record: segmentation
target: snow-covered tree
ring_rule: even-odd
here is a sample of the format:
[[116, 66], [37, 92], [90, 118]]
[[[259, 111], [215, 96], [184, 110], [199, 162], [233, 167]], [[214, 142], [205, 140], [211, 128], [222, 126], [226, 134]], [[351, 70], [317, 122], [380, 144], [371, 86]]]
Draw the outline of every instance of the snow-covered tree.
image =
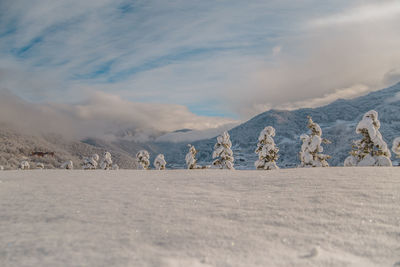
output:
[[222, 135], [217, 137], [217, 142], [214, 147], [214, 150], [212, 156], [213, 159], [217, 159], [212, 163], [212, 168], [222, 169], [234, 169], [234, 160], [233, 153], [231, 149], [232, 143], [231, 143], [229, 134], [225, 131]]
[[61, 165], [61, 169], [65, 169], [72, 170], [73, 168], [73, 162], [70, 160], [69, 160], [65, 162]]
[[400, 158], [400, 137], [398, 137], [393, 140], [392, 150], [396, 155], [397, 158]]
[[113, 163], [111, 158], [111, 154], [108, 152], [104, 152], [103, 157], [100, 163], [100, 168], [104, 170], [108, 170], [112, 169], [112, 163]]
[[271, 170], [276, 169], [280, 168], [276, 165], [276, 161], [278, 158], [278, 153], [279, 149], [276, 146], [273, 138], [275, 135], [275, 130], [272, 126], [268, 126], [262, 130], [258, 139], [257, 149], [255, 151], [259, 158], [255, 163], [255, 167], [258, 169]]
[[98, 164], [99, 157], [98, 154], [94, 154], [90, 157], [88, 157], [84, 159], [83, 169], [88, 170], [92, 170], [97, 168]]
[[350, 156], [345, 159], [344, 166], [392, 166], [391, 159], [390, 161], [391, 154], [386, 143], [383, 139], [381, 133], [379, 132], [380, 124], [378, 118], [378, 114], [375, 110], [371, 110], [364, 114], [363, 118], [358, 124], [356, 129], [356, 133], [362, 135], [362, 139], [353, 142], [353, 149], [350, 153]]
[[112, 166], [112, 170], [119, 170], [119, 166], [117, 164], [113, 164]]
[[156, 170], [165, 170], [166, 162], [163, 154], [159, 154], [159, 156], [158, 154], [154, 161], [154, 166]]
[[45, 167], [43, 163], [36, 163], [36, 169], [44, 169], [44, 167]]
[[188, 144], [189, 149], [188, 153], [187, 153], [185, 158], [187, 167], [187, 169], [196, 169], [198, 168], [197, 163], [197, 161], [195, 157], [198, 151], [195, 148], [195, 147], [190, 144]]
[[144, 170], [148, 170], [150, 165], [150, 156], [149, 152], [145, 150], [141, 150], [136, 154], [136, 158], [138, 166], [138, 169]]
[[23, 170], [27, 170], [30, 169], [30, 165], [28, 161], [24, 160], [25, 161], [21, 161], [19, 168], [19, 169]]
[[301, 163], [300, 167], [328, 167], [329, 165], [327, 161], [330, 157], [329, 155], [321, 154], [323, 151], [322, 143], [329, 144], [330, 141], [322, 138], [322, 131], [320, 127], [317, 123], [313, 122], [312, 118], [308, 115], [308, 124], [307, 126], [311, 131], [310, 135], [304, 134], [301, 135], [300, 138], [302, 141], [301, 151], [300, 151], [299, 155]]

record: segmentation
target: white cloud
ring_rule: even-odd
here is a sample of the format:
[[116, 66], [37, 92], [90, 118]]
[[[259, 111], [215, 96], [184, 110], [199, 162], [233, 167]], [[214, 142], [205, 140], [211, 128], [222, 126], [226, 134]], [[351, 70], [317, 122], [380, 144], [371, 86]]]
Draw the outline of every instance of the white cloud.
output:
[[336, 26], [342, 24], [360, 23], [391, 19], [400, 16], [400, 2], [396, 0], [397, 1], [379, 1], [378, 3], [370, 4], [363, 6], [352, 8], [341, 13], [316, 19], [311, 21], [308, 25], [315, 27], [319, 27]]
[[[219, 114], [237, 114], [243, 119], [271, 108], [321, 105], [340, 97], [353, 97], [385, 86], [397, 81], [400, 58], [399, 10], [397, 1], [358, 1], [334, 0], [323, 1], [311, 0], [291, 1], [287, 0], [225, 1], [187, 1], [181, 0], [165, 1], [157, 0], [132, 2], [123, 0], [54, 1], [48, 0], [5, 0], [0, 2], [0, 10], [8, 10], [0, 15], [0, 88], [7, 88], [25, 98], [41, 102], [67, 102], [69, 108], [64, 112], [80, 117], [83, 113], [98, 114], [99, 110], [88, 101], [84, 107], [70, 103], [84, 102], [88, 98], [81, 95], [82, 89], [96, 92], [92, 97], [97, 98], [104, 92], [113, 97], [117, 94], [123, 103], [115, 101], [139, 118], [128, 120], [130, 128], [149, 120], [144, 111], [158, 113], [161, 102], [171, 109], [171, 113], [183, 119], [174, 121], [173, 116], [159, 119], [174, 127], [155, 127], [151, 124], [144, 124], [148, 128], [166, 129], [196, 128], [197, 117], [183, 106], [198, 107]], [[218, 123], [209, 118], [201, 117], [198, 128], [213, 127]], [[118, 118], [130, 116], [119, 110]], [[134, 108], [122, 101], [136, 103]], [[77, 114], [72, 108], [81, 109], [82, 114]]]
[[239, 124], [238, 122], [234, 123], [230, 123], [222, 125], [222, 126], [210, 128], [203, 130], [184, 131], [172, 132], [167, 133], [156, 138], [156, 141], [163, 142], [193, 142], [193, 141], [205, 139], [210, 138], [217, 136], [221, 134], [225, 131], [228, 131], [233, 128]]
[[[232, 108], [238, 108], [240, 113], [251, 116], [271, 108], [286, 108], [313, 107], [328, 103], [339, 98], [352, 98], [374, 90], [381, 89], [400, 81], [398, 71], [400, 64], [400, 36], [399, 32], [400, 16], [389, 19], [371, 20], [356, 25], [332, 24], [329, 29], [304, 27], [297, 36], [285, 39], [284, 45], [285, 51], [280, 53], [277, 61], [260, 63], [258, 69], [246, 77], [233, 89], [229, 100]], [[310, 25], [306, 21], [304, 25]]]
[[124, 100], [118, 96], [99, 92], [89, 92], [85, 101], [78, 104], [62, 104], [58, 103], [36, 104], [27, 102], [3, 89], [0, 93], [0, 122], [23, 130], [32, 134], [49, 133], [56, 133], [75, 138], [95, 137], [108, 138], [123, 137], [138, 141], [145, 141], [152, 137], [154, 138], [165, 132], [186, 128], [197, 130], [201, 130], [220, 127], [226, 124], [230, 124], [236, 121], [224, 118], [198, 116], [192, 113], [185, 107], [180, 105], [149, 103], [136, 103]]

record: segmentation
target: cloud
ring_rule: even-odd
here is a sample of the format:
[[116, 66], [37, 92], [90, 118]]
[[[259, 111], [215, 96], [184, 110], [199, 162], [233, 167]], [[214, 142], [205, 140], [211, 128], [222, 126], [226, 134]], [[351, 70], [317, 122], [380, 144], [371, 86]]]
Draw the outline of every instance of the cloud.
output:
[[[400, 64], [400, 51], [396, 48], [400, 46], [400, 38], [398, 25], [400, 25], [400, 16], [396, 17], [368, 20], [362, 23], [348, 26], [342, 23], [330, 25], [329, 29], [304, 26], [298, 35], [281, 41], [286, 50], [280, 52], [277, 61], [260, 63], [256, 71], [250, 73], [233, 89], [229, 99], [232, 108], [239, 109], [239, 113], [251, 116], [272, 108], [280, 109], [285, 108], [314, 107], [329, 103], [339, 98], [350, 98], [362, 95], [368, 92], [384, 88], [400, 81], [398, 71]], [[303, 25], [310, 25], [306, 21]]]
[[400, 2], [396, 1], [379, 1], [379, 3], [369, 4], [362, 6], [353, 8], [342, 13], [336, 14], [313, 20], [309, 23], [310, 26], [315, 27], [323, 27], [336, 26], [342, 24], [360, 23], [377, 21], [391, 19], [396, 17], [400, 15]]
[[225, 131], [228, 131], [233, 128], [239, 124], [239, 122], [235, 122], [237, 123], [229, 123], [218, 127], [210, 128], [203, 130], [192, 130], [184, 131], [170, 132], [160, 136], [156, 138], [156, 141], [161, 142], [193, 142], [193, 141], [205, 139], [210, 138], [217, 136], [221, 134]]
[[234, 122], [232, 119], [198, 116], [192, 113], [185, 107], [180, 105], [145, 103], [136, 103], [121, 99], [119, 96], [100, 92], [88, 92], [85, 101], [77, 104], [52, 103], [40, 104], [30, 103], [25, 101], [6, 90], [0, 90], [0, 123], [17, 128], [31, 134], [58, 133], [70, 138], [76, 138], [95, 137], [112, 139], [121, 138], [138, 141], [147, 141], [151, 138], [155, 138], [163, 133], [184, 128], [201, 130], [220, 127]]
[[[374, 1], [358, 0], [350, 2], [345, 0], [326, 1], [308, 0], [291, 1], [287, 0], [272, 1], [257, 0], [246, 3], [240, 0], [218, 1], [151, 0], [146, 1], [108, 0], [67, 1], [35, 0], [0, 0], [0, 88], [8, 88], [17, 95], [36, 103], [64, 103], [68, 108], [64, 112], [79, 118], [73, 108], [83, 110], [89, 114], [98, 114], [97, 106], [89, 101], [91, 96], [100, 102], [99, 96], [104, 93], [111, 98], [118, 96], [121, 102], [116, 101], [136, 116], [136, 110], [124, 101], [141, 108], [137, 119], [124, 120], [131, 127], [159, 128], [164, 130], [195, 127], [191, 124], [198, 118], [193, 114], [231, 117], [245, 119], [271, 108], [310, 106], [321, 105], [341, 97], [353, 97], [397, 82], [400, 57], [399, 10], [397, 1]], [[153, 127], [145, 111], [156, 114], [164, 104], [183, 119], [164, 118], [174, 127]], [[213, 119], [200, 117], [200, 129]], [[94, 92], [89, 97], [81, 91]], [[124, 112], [117, 117], [130, 117]], [[85, 103], [83, 108], [74, 103]]]

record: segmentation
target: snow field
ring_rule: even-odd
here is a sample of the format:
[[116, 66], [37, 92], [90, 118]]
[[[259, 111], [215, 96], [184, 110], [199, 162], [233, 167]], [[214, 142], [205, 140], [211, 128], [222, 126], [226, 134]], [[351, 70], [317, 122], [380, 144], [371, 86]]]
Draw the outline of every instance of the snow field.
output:
[[124, 170], [116, 171], [49, 170], [15, 171], [0, 172], [0, 266], [165, 266], [169, 267], [246, 266], [400, 266], [400, 172], [398, 168], [371, 167], [357, 168], [340, 168], [287, 169], [270, 171], [187, 170], [147, 171]]

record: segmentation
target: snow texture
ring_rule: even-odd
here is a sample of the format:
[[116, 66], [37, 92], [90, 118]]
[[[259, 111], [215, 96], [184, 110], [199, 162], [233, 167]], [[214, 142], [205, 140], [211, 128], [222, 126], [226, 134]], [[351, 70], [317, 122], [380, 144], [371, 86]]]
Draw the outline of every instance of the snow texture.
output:
[[299, 156], [301, 163], [300, 167], [328, 167], [329, 165], [327, 161], [330, 157], [329, 155], [321, 154], [323, 151], [322, 143], [329, 144], [330, 141], [322, 138], [322, 130], [320, 126], [312, 120], [311, 116], [308, 116], [308, 123], [307, 127], [310, 129], [311, 133], [310, 135], [304, 134], [301, 135], [300, 138], [302, 142], [301, 150]]
[[164, 158], [164, 155], [163, 154], [159, 154], [155, 159], [153, 164], [156, 170], [165, 170], [166, 166], [166, 162]]
[[136, 157], [138, 169], [143, 170], [148, 170], [150, 167], [150, 155], [148, 151], [144, 150], [140, 150], [136, 155]]
[[98, 154], [94, 154], [90, 157], [84, 158], [83, 169], [88, 170], [92, 170], [97, 169], [98, 165], [98, 162], [99, 158]]
[[229, 134], [225, 131], [223, 134], [217, 137], [217, 142], [214, 147], [214, 152], [213, 150], [212, 158], [215, 159], [212, 164], [212, 167], [218, 169], [234, 169], [234, 162], [233, 153], [231, 149], [232, 143], [231, 143]]
[[275, 135], [275, 130], [272, 126], [268, 126], [263, 129], [260, 134], [258, 141], [257, 148], [255, 151], [259, 158], [255, 163], [255, 167], [258, 169], [271, 170], [276, 169], [280, 168], [276, 165], [276, 161], [278, 158], [278, 153], [279, 149], [276, 146], [273, 138]]
[[115, 266], [168, 267], [317, 266], [358, 266], [362, 267], [377, 266], [399, 267], [400, 263], [399, 243], [400, 239], [400, 215], [399, 211], [400, 189], [400, 174], [398, 168], [345, 168], [317, 168], [283, 169], [271, 172], [202, 170], [194, 171], [179, 170], [149, 171], [121, 170], [117, 172], [48, 170], [40, 171], [0, 171], [0, 261], [2, 267], [27, 266]]
[[65, 162], [59, 167], [62, 169], [66, 169], [71, 170], [75, 167], [73, 167], [73, 162], [70, 160], [69, 160]]
[[100, 168], [104, 170], [111, 170], [112, 168], [113, 160], [112, 162], [112, 157], [110, 152], [106, 151], [105, 153], [104, 151], [103, 157], [100, 164]]
[[21, 161], [19, 168], [19, 169], [23, 170], [27, 170], [30, 169], [30, 165], [29, 162], [24, 160], [25, 161]]
[[390, 151], [379, 130], [380, 128], [380, 122], [378, 119], [378, 112], [374, 110], [370, 110], [364, 114], [362, 120], [358, 124], [356, 128], [356, 133], [361, 134], [363, 138], [353, 142], [353, 149], [350, 153], [350, 156], [345, 159], [344, 166], [392, 166], [391, 157]]

